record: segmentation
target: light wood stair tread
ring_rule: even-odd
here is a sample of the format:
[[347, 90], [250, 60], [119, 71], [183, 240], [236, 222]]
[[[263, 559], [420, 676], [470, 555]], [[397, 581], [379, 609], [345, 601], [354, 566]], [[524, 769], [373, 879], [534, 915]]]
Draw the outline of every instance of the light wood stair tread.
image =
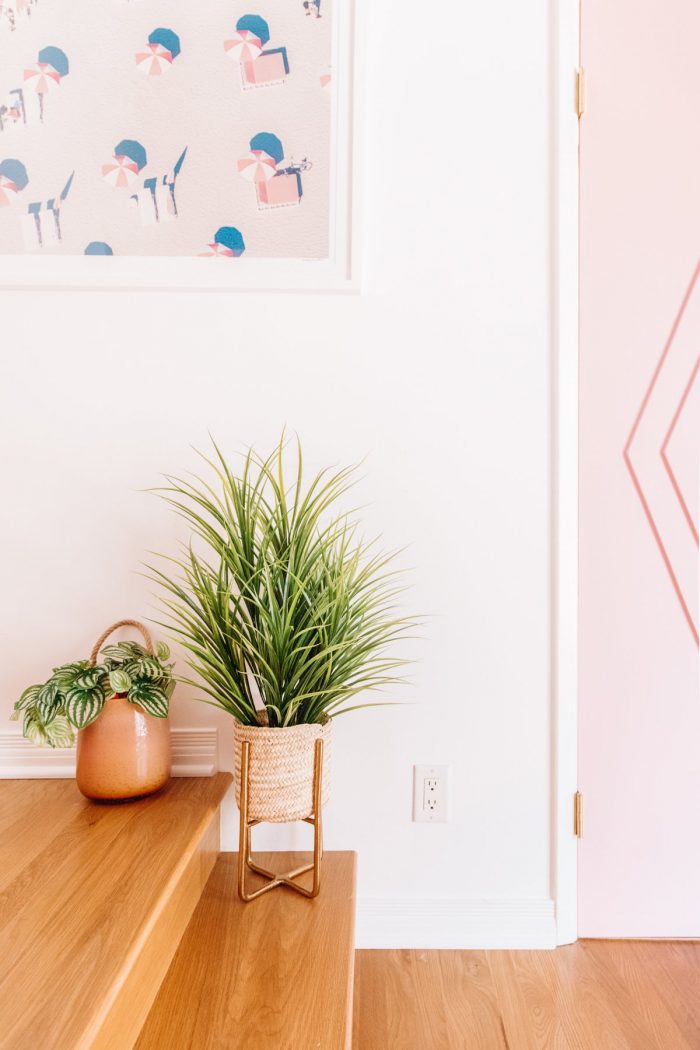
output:
[[219, 852], [219, 805], [232, 779], [229, 773], [212, 777], [172, 779], [158, 795], [121, 805], [98, 805], [82, 799], [73, 780], [0, 781], [0, 1047], [4, 1050], [83, 1050], [107, 1047], [122, 1050], [131, 1048]]
[[[352, 988], [354, 967], [355, 853], [331, 852], [324, 854], [320, 895], [312, 901], [284, 888], [276, 889], [247, 904], [241, 903], [236, 890], [237, 854], [220, 855], [137, 1042], [137, 1050], [210, 1050], [231, 1046], [239, 1050], [349, 1050], [351, 1043]], [[308, 853], [260, 853], [253, 856], [260, 865], [276, 871], [288, 870], [308, 860]]]

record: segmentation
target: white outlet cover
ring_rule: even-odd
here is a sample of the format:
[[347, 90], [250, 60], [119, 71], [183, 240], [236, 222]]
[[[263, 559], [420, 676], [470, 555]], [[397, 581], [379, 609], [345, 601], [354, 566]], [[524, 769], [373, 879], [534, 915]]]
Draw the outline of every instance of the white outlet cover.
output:
[[449, 765], [413, 765], [413, 822], [448, 822], [451, 818], [451, 781]]

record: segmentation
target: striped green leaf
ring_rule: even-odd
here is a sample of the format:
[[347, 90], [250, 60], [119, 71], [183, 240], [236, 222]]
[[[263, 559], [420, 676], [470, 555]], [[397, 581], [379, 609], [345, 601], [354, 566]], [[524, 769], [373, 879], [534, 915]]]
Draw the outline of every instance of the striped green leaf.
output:
[[98, 686], [91, 689], [75, 686], [66, 693], [64, 704], [66, 715], [70, 723], [78, 729], [84, 728], [93, 722], [98, 717], [105, 703], [105, 697], [102, 688]]
[[38, 719], [46, 727], [56, 715], [61, 701], [61, 694], [58, 685], [52, 677], [40, 690], [37, 697], [35, 706]]
[[23, 723], [23, 736], [31, 742], [38, 745], [42, 745], [47, 743], [47, 737], [45, 729], [39, 720], [34, 709], [30, 707], [25, 713]]
[[132, 679], [142, 679], [156, 681], [164, 678], [168, 673], [156, 657], [148, 656], [148, 655], [131, 661], [124, 666], [124, 670], [130, 675]]
[[162, 641], [157, 641], [155, 649], [157, 658], [162, 662], [164, 662], [168, 660], [170, 656], [170, 650], [167, 644]]
[[13, 709], [17, 712], [24, 710], [30, 706], [34, 705], [42, 688], [42, 684], [36, 684], [30, 686], [24, 690], [20, 697], [16, 702]]
[[142, 656], [146, 655], [146, 650], [138, 643], [134, 641], [123, 641], [118, 643], [107, 645], [101, 650], [101, 654], [106, 664], [120, 665], [130, 660], [137, 659]]
[[75, 678], [89, 667], [88, 661], [81, 661], [63, 665], [53, 670], [52, 678], [58, 685], [60, 690], [64, 693], [75, 684]]
[[52, 748], [67, 748], [73, 746], [74, 740], [74, 734], [71, 726], [66, 716], [62, 715], [57, 715], [49, 725], [45, 727], [46, 741]]
[[132, 684], [132, 680], [130, 675], [125, 669], [117, 668], [109, 673], [109, 683], [112, 690], [117, 694], [124, 694], [128, 692]]
[[168, 699], [163, 689], [149, 682], [135, 682], [129, 691], [128, 696], [129, 701], [139, 705], [150, 715], [161, 718], [168, 717]]
[[74, 742], [74, 735], [71, 727], [65, 715], [56, 715], [48, 726], [42, 724], [34, 710], [29, 710], [25, 713], [23, 729], [23, 735], [34, 744], [41, 745], [47, 745], [53, 748], [71, 747]]
[[105, 675], [104, 667], [94, 666], [81, 671], [76, 675], [73, 681], [73, 686], [80, 689], [87, 690], [93, 690], [100, 686]]

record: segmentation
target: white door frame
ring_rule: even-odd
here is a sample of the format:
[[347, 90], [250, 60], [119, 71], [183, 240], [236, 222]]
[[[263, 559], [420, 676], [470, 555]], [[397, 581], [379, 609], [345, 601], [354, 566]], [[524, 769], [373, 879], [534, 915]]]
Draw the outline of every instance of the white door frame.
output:
[[551, 52], [551, 305], [551, 505], [552, 551], [551, 620], [552, 644], [551, 688], [552, 737], [551, 890], [555, 905], [557, 944], [570, 943], [577, 938], [577, 842], [573, 828], [573, 802], [577, 788], [578, 596], [578, 528], [579, 264], [579, 121], [576, 114], [576, 73], [580, 59], [580, 0], [550, 0]]

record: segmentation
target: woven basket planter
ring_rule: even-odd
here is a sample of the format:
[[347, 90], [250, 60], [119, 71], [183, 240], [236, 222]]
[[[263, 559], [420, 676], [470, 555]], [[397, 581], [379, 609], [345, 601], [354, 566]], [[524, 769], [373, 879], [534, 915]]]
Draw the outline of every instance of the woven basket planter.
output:
[[313, 814], [313, 793], [315, 742], [320, 738], [324, 742], [322, 800], [325, 806], [330, 796], [330, 763], [331, 721], [323, 725], [315, 724], [276, 728], [245, 726], [234, 722], [235, 773], [236, 799], [240, 807], [241, 755], [242, 743], [248, 740], [250, 747], [248, 819], [275, 823], [306, 819]]

